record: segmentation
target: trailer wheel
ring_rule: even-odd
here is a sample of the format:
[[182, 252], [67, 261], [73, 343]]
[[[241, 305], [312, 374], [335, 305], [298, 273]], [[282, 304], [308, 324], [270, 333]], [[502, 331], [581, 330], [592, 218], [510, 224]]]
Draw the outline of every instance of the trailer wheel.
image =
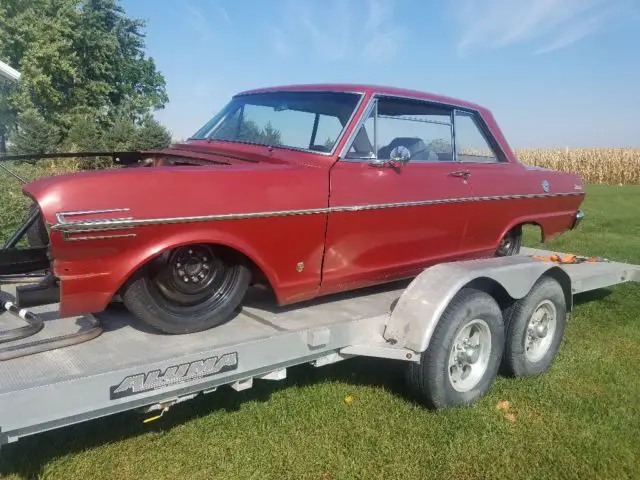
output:
[[566, 301], [563, 289], [557, 280], [549, 277], [542, 277], [532, 288], [528, 295], [514, 303], [507, 312], [507, 329], [504, 356], [501, 367], [502, 372], [509, 376], [528, 376], [537, 375], [549, 369], [557, 353], [564, 334], [567, 312]]
[[251, 275], [249, 268], [239, 259], [223, 250], [216, 249], [209, 245], [187, 245], [165, 253], [144, 267], [131, 278], [123, 288], [122, 297], [123, 303], [138, 319], [155, 328], [169, 334], [185, 334], [206, 330], [227, 322], [234, 316], [237, 308], [241, 303], [248, 288]]
[[419, 363], [409, 363], [407, 379], [410, 387], [416, 394], [420, 403], [435, 409], [468, 405], [474, 403], [486, 393], [495, 380], [504, 348], [504, 325], [500, 308], [494, 299], [486, 293], [478, 290], [465, 288], [457, 294], [446, 309], [435, 330], [430, 342]]

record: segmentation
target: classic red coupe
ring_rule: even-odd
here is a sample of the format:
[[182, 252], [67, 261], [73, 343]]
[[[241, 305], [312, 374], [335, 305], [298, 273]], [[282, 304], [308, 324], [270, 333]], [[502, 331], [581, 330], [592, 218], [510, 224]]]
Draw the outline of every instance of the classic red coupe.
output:
[[[429, 266], [439, 262], [518, 254], [524, 224], [539, 225], [544, 241], [576, 227], [582, 218], [583, 182], [578, 175], [525, 166], [517, 160], [490, 112], [479, 105], [416, 91], [361, 85], [304, 85], [260, 89], [240, 93], [188, 140], [161, 151], [114, 153], [117, 168], [38, 179], [22, 189], [35, 202], [29, 217], [0, 254], [0, 274], [23, 274], [41, 269], [49, 272], [46, 282], [18, 291], [18, 303], [23, 306], [59, 302], [62, 317], [102, 311], [117, 296], [139, 319], [166, 333], [180, 334], [208, 329], [232, 319], [251, 284], [268, 285], [281, 305], [414, 276]], [[18, 239], [27, 233], [31, 247], [15, 249]]]

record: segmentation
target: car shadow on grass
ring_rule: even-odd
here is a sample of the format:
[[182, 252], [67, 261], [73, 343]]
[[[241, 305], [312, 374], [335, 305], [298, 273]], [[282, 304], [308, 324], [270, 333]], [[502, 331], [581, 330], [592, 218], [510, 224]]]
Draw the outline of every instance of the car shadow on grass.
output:
[[577, 306], [598, 301], [605, 299], [610, 296], [614, 292], [610, 289], [601, 289], [597, 290], [585, 292], [574, 295], [573, 300], [573, 305]]
[[143, 414], [133, 411], [120, 413], [20, 439], [17, 443], [5, 445], [0, 450], [0, 477], [15, 475], [25, 478], [37, 478], [48, 463], [55, 459], [152, 432], [161, 435], [190, 421], [219, 411], [230, 412], [239, 411], [246, 402], [269, 402], [273, 394], [291, 388], [298, 388], [328, 383], [341, 382], [351, 386], [379, 387], [410, 402], [414, 402], [404, 382], [404, 362], [362, 357], [356, 357], [338, 363], [317, 368], [307, 364], [289, 368], [287, 378], [278, 382], [262, 380], [254, 381], [253, 388], [238, 393], [227, 386], [219, 388], [216, 392], [199, 396], [187, 402], [175, 405], [159, 420], [144, 425], [143, 420], [157, 413]]

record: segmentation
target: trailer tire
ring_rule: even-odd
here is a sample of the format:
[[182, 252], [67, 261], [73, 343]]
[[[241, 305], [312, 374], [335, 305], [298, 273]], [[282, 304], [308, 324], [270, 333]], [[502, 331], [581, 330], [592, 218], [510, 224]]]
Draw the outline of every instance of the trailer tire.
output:
[[[470, 288], [463, 288], [454, 298], [445, 310], [437, 325], [430, 342], [419, 363], [409, 363], [407, 373], [407, 380], [410, 388], [416, 395], [418, 401], [429, 408], [438, 409], [470, 405], [480, 399], [490, 388], [496, 378], [504, 348], [504, 324], [500, 307], [490, 295], [482, 291]], [[476, 328], [479, 348], [472, 348], [468, 345], [462, 350], [458, 349], [464, 344], [464, 332]], [[463, 379], [462, 377], [465, 371], [470, 373]]]
[[510, 306], [505, 313], [507, 328], [504, 355], [501, 366], [501, 371], [504, 375], [514, 377], [539, 375], [550, 368], [557, 354], [564, 335], [567, 315], [566, 299], [562, 287], [558, 281], [545, 275], [537, 281], [527, 295]]

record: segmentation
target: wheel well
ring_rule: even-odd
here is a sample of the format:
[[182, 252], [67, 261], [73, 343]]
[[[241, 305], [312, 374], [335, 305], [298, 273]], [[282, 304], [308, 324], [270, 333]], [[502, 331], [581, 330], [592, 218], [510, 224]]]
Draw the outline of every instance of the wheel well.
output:
[[547, 276], [552, 278], [556, 280], [561, 286], [563, 290], [566, 304], [567, 308], [567, 312], [572, 311], [573, 305], [573, 293], [571, 285], [571, 280], [568, 274], [563, 270], [559, 267], [553, 267], [545, 272], [543, 276]]
[[[244, 263], [250, 271], [252, 276], [251, 285], [261, 284], [266, 286], [270, 289], [274, 289], [268, 277], [255, 261], [242, 252], [227, 245], [209, 242], [195, 242], [191, 244], [198, 244], [207, 245], [216, 249], [222, 253], [225, 257], [239, 261]], [[123, 287], [133, 277], [152, 261], [164, 254], [173, 250], [177, 246], [172, 246], [159, 252], [155, 255], [147, 259], [134, 270], [126, 279], [123, 283]], [[180, 246], [190, 245], [188, 243]]]
[[539, 242], [544, 242], [544, 232], [543, 228], [539, 223], [535, 222], [527, 222], [517, 225], [517, 226], [521, 227], [523, 236], [523, 240], [527, 239], [527, 236], [533, 238], [537, 234]]
[[248, 267], [251, 272], [252, 276], [251, 284], [263, 283], [271, 288], [269, 280], [262, 270], [256, 263], [256, 262], [245, 254], [236, 249], [225, 245], [213, 243], [206, 244], [214, 247], [222, 252], [226, 257], [243, 262]]
[[510, 296], [506, 290], [500, 283], [493, 279], [488, 277], [478, 277], [465, 285], [463, 288], [471, 288], [480, 290], [492, 296], [496, 301], [503, 312], [516, 301]]
[[[486, 277], [479, 277], [466, 284], [463, 288], [472, 288], [483, 291], [493, 297], [499, 305], [500, 309], [504, 312], [517, 301], [512, 298], [502, 284], [492, 278]], [[559, 267], [552, 267], [540, 276], [538, 280], [544, 277], [550, 277], [558, 281], [563, 290], [567, 307], [567, 312], [571, 312], [573, 305], [573, 296], [571, 286], [571, 281], [567, 273]]]

